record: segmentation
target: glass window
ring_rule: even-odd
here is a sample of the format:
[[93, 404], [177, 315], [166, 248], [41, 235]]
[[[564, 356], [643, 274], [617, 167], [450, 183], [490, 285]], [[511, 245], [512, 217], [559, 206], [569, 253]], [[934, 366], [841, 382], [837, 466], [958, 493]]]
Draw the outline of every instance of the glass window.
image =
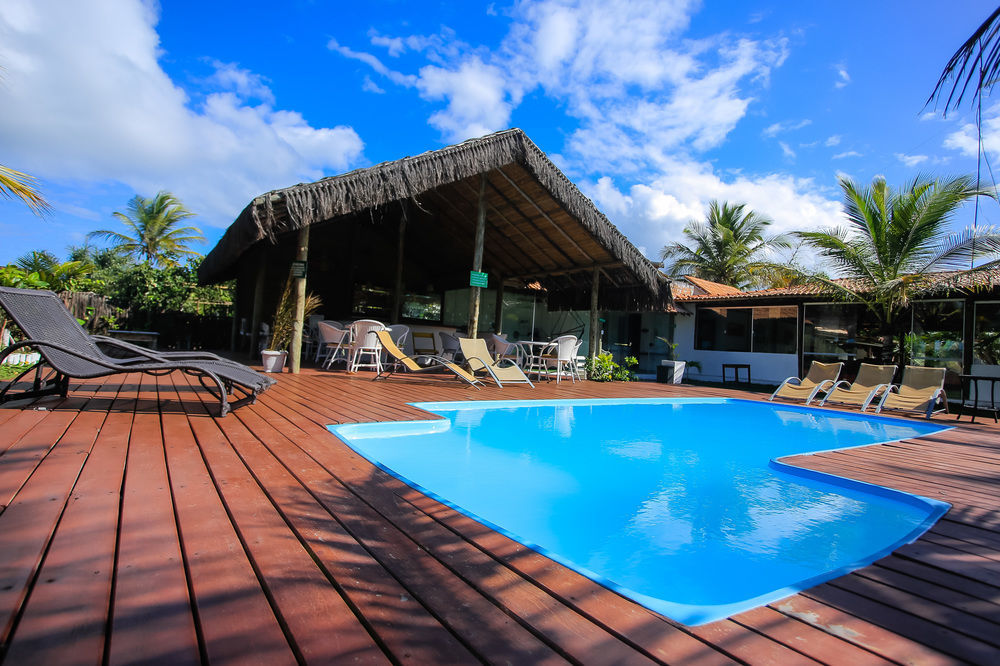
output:
[[703, 350], [728, 351], [750, 351], [751, 345], [751, 338], [752, 312], [751, 308], [716, 308], [704, 307], [697, 310], [696, 329], [696, 349]]
[[779, 306], [777, 307], [753, 307], [753, 322], [752, 351], [756, 353], [771, 353], [792, 354], [796, 352], [797, 306]]
[[[392, 318], [393, 297], [389, 289], [364, 285], [355, 286], [352, 313], [361, 317], [387, 321]], [[405, 294], [401, 306], [401, 318], [428, 321], [441, 321], [442, 306], [441, 297], [437, 295]]]
[[973, 343], [974, 364], [1000, 365], [1000, 302], [980, 302], [975, 304], [974, 345]]
[[391, 294], [387, 289], [364, 285], [356, 285], [353, 298], [353, 314], [380, 320], [390, 312], [391, 306]]
[[909, 338], [911, 356], [914, 364], [936, 367], [948, 367], [957, 373], [961, 372], [963, 356], [964, 302], [956, 300], [942, 301], [914, 302], [913, 307], [912, 334]]
[[440, 296], [436, 295], [428, 295], [406, 294], [401, 305], [401, 316], [405, 319], [412, 319], [428, 321], [440, 321], [442, 316], [442, 304]]

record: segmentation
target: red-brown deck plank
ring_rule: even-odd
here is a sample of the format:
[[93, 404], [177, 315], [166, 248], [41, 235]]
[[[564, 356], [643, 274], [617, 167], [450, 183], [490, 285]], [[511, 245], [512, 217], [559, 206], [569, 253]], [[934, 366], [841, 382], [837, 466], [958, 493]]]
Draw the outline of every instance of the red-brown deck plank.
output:
[[378, 470], [333, 437], [324, 426], [339, 422], [435, 418], [405, 403], [421, 401], [691, 395], [753, 395], [698, 387], [639, 384], [548, 383], [477, 391], [436, 377], [398, 377], [372, 383], [370, 375], [308, 370], [299, 376], [283, 375], [258, 403], [220, 421], [207, 415], [218, 404], [195, 382], [177, 373], [165, 378], [118, 377], [104, 382], [72, 382], [69, 399], [46, 398], [32, 405], [5, 405], [0, 411], [0, 489], [11, 503], [0, 515], [0, 557], [12, 588], [0, 591], [0, 610], [8, 612], [8, 640], [1, 647], [7, 663], [78, 663], [98, 661], [312, 663], [346, 659], [395, 663], [541, 662], [637, 663], [644, 659], [672, 663], [953, 663], [960, 660], [995, 664], [1000, 649], [1000, 427], [984, 422], [916, 440], [790, 459], [791, 463], [943, 499], [955, 506], [925, 537], [871, 566], [771, 605], [700, 627], [681, 627], [432, 500]]
[[[119, 498], [132, 419], [132, 399], [123, 399], [111, 413], [103, 410], [81, 412], [67, 432], [67, 436], [81, 429], [96, 438], [49, 548], [6, 654], [7, 661], [18, 664], [99, 664], [104, 658], [106, 626], [110, 602], [118, 530]], [[58, 446], [65, 446], [70, 442], [64, 436]]]

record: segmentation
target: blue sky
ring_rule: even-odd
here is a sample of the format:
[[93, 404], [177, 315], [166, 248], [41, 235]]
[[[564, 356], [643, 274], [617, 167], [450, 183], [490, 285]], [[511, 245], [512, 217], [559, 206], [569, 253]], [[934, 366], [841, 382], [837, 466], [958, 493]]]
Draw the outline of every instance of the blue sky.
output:
[[[994, 7], [986, 2], [740, 2], [543, 0], [536, 2], [254, 2], [141, 2], [137, 0], [5, 0], [0, 6], [0, 163], [35, 174], [55, 211], [41, 220], [17, 202], [0, 200], [0, 265], [32, 249], [46, 249], [60, 256], [93, 229], [117, 228], [111, 212], [124, 209], [130, 197], [169, 189], [188, 205], [212, 246], [243, 207], [259, 193], [418, 153], [507, 127], [521, 127], [636, 245], [652, 258], [714, 199], [741, 201], [774, 219], [776, 231], [825, 227], [840, 223], [839, 174], [865, 182], [880, 174], [898, 186], [920, 173], [940, 177], [975, 172], [977, 160], [969, 107], [944, 117], [923, 106], [946, 60]], [[984, 108], [986, 149], [995, 161], [1000, 148], [1000, 99], [987, 99]], [[986, 202], [979, 223], [995, 223], [998, 205]], [[956, 219], [957, 227], [971, 222], [971, 206]]]

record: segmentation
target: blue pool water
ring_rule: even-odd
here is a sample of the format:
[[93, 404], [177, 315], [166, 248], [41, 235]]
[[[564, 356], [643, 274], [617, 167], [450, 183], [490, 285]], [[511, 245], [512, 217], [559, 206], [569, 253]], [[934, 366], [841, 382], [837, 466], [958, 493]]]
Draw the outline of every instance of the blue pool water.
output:
[[780, 464], [777, 457], [898, 440], [946, 430], [934, 424], [743, 400], [690, 398], [678, 399], [415, 403], [443, 420], [330, 426], [332, 431], [364, 457], [413, 486], [538, 551], [656, 611], [687, 624], [705, 623], [785, 596], [865, 565], [918, 537], [949, 508], [946, 503]]

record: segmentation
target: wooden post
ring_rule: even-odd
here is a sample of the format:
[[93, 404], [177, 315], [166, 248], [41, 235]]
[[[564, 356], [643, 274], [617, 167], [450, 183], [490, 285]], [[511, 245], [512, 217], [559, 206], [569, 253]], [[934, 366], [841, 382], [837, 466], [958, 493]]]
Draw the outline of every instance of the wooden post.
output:
[[[486, 212], [485, 207], [485, 195], [487, 174], [481, 174], [476, 225], [473, 264], [473, 270], [478, 272], [482, 270], [483, 251], [484, 245]], [[471, 286], [470, 291], [468, 334], [469, 338], [476, 338], [478, 334], [478, 324], [481, 295], [481, 287]]]
[[396, 273], [395, 284], [393, 293], [392, 312], [393, 323], [399, 322], [401, 318], [401, 312], [403, 293], [403, 275], [405, 235], [408, 211], [407, 206], [407, 202], [405, 199], [401, 201], [401, 216], [399, 221], [398, 230]]
[[494, 320], [494, 328], [497, 335], [502, 335], [502, 321], [504, 306], [503, 302], [504, 296], [504, 283], [502, 275], [497, 275], [496, 278], [497, 283], [496, 298]]
[[600, 275], [600, 271], [599, 267], [595, 267], [593, 271], [590, 310], [590, 336], [588, 352], [588, 358], [593, 359], [599, 354], [600, 334], [600, 327], [598, 307], [598, 294]]
[[262, 319], [263, 293], [267, 275], [267, 258], [266, 253], [262, 251], [259, 255], [261, 259], [257, 265], [258, 269], [255, 278], [252, 312], [250, 324], [250, 347], [248, 351], [248, 356], [253, 359], [257, 359], [259, 355], [259, 330]]
[[[289, 355], [290, 371], [295, 374], [299, 373], [301, 365], [301, 358], [306, 292], [306, 277], [304, 276], [295, 279], [294, 284], [295, 308], [295, 319], [293, 323], [293, 332]], [[299, 231], [297, 244], [296, 261], [308, 261], [310, 226], [305, 224]]]
[[239, 318], [238, 302], [239, 284], [240, 280], [237, 279], [235, 288], [232, 294], [232, 320], [229, 352], [235, 353], [237, 348], [238, 328], [238, 316]]

